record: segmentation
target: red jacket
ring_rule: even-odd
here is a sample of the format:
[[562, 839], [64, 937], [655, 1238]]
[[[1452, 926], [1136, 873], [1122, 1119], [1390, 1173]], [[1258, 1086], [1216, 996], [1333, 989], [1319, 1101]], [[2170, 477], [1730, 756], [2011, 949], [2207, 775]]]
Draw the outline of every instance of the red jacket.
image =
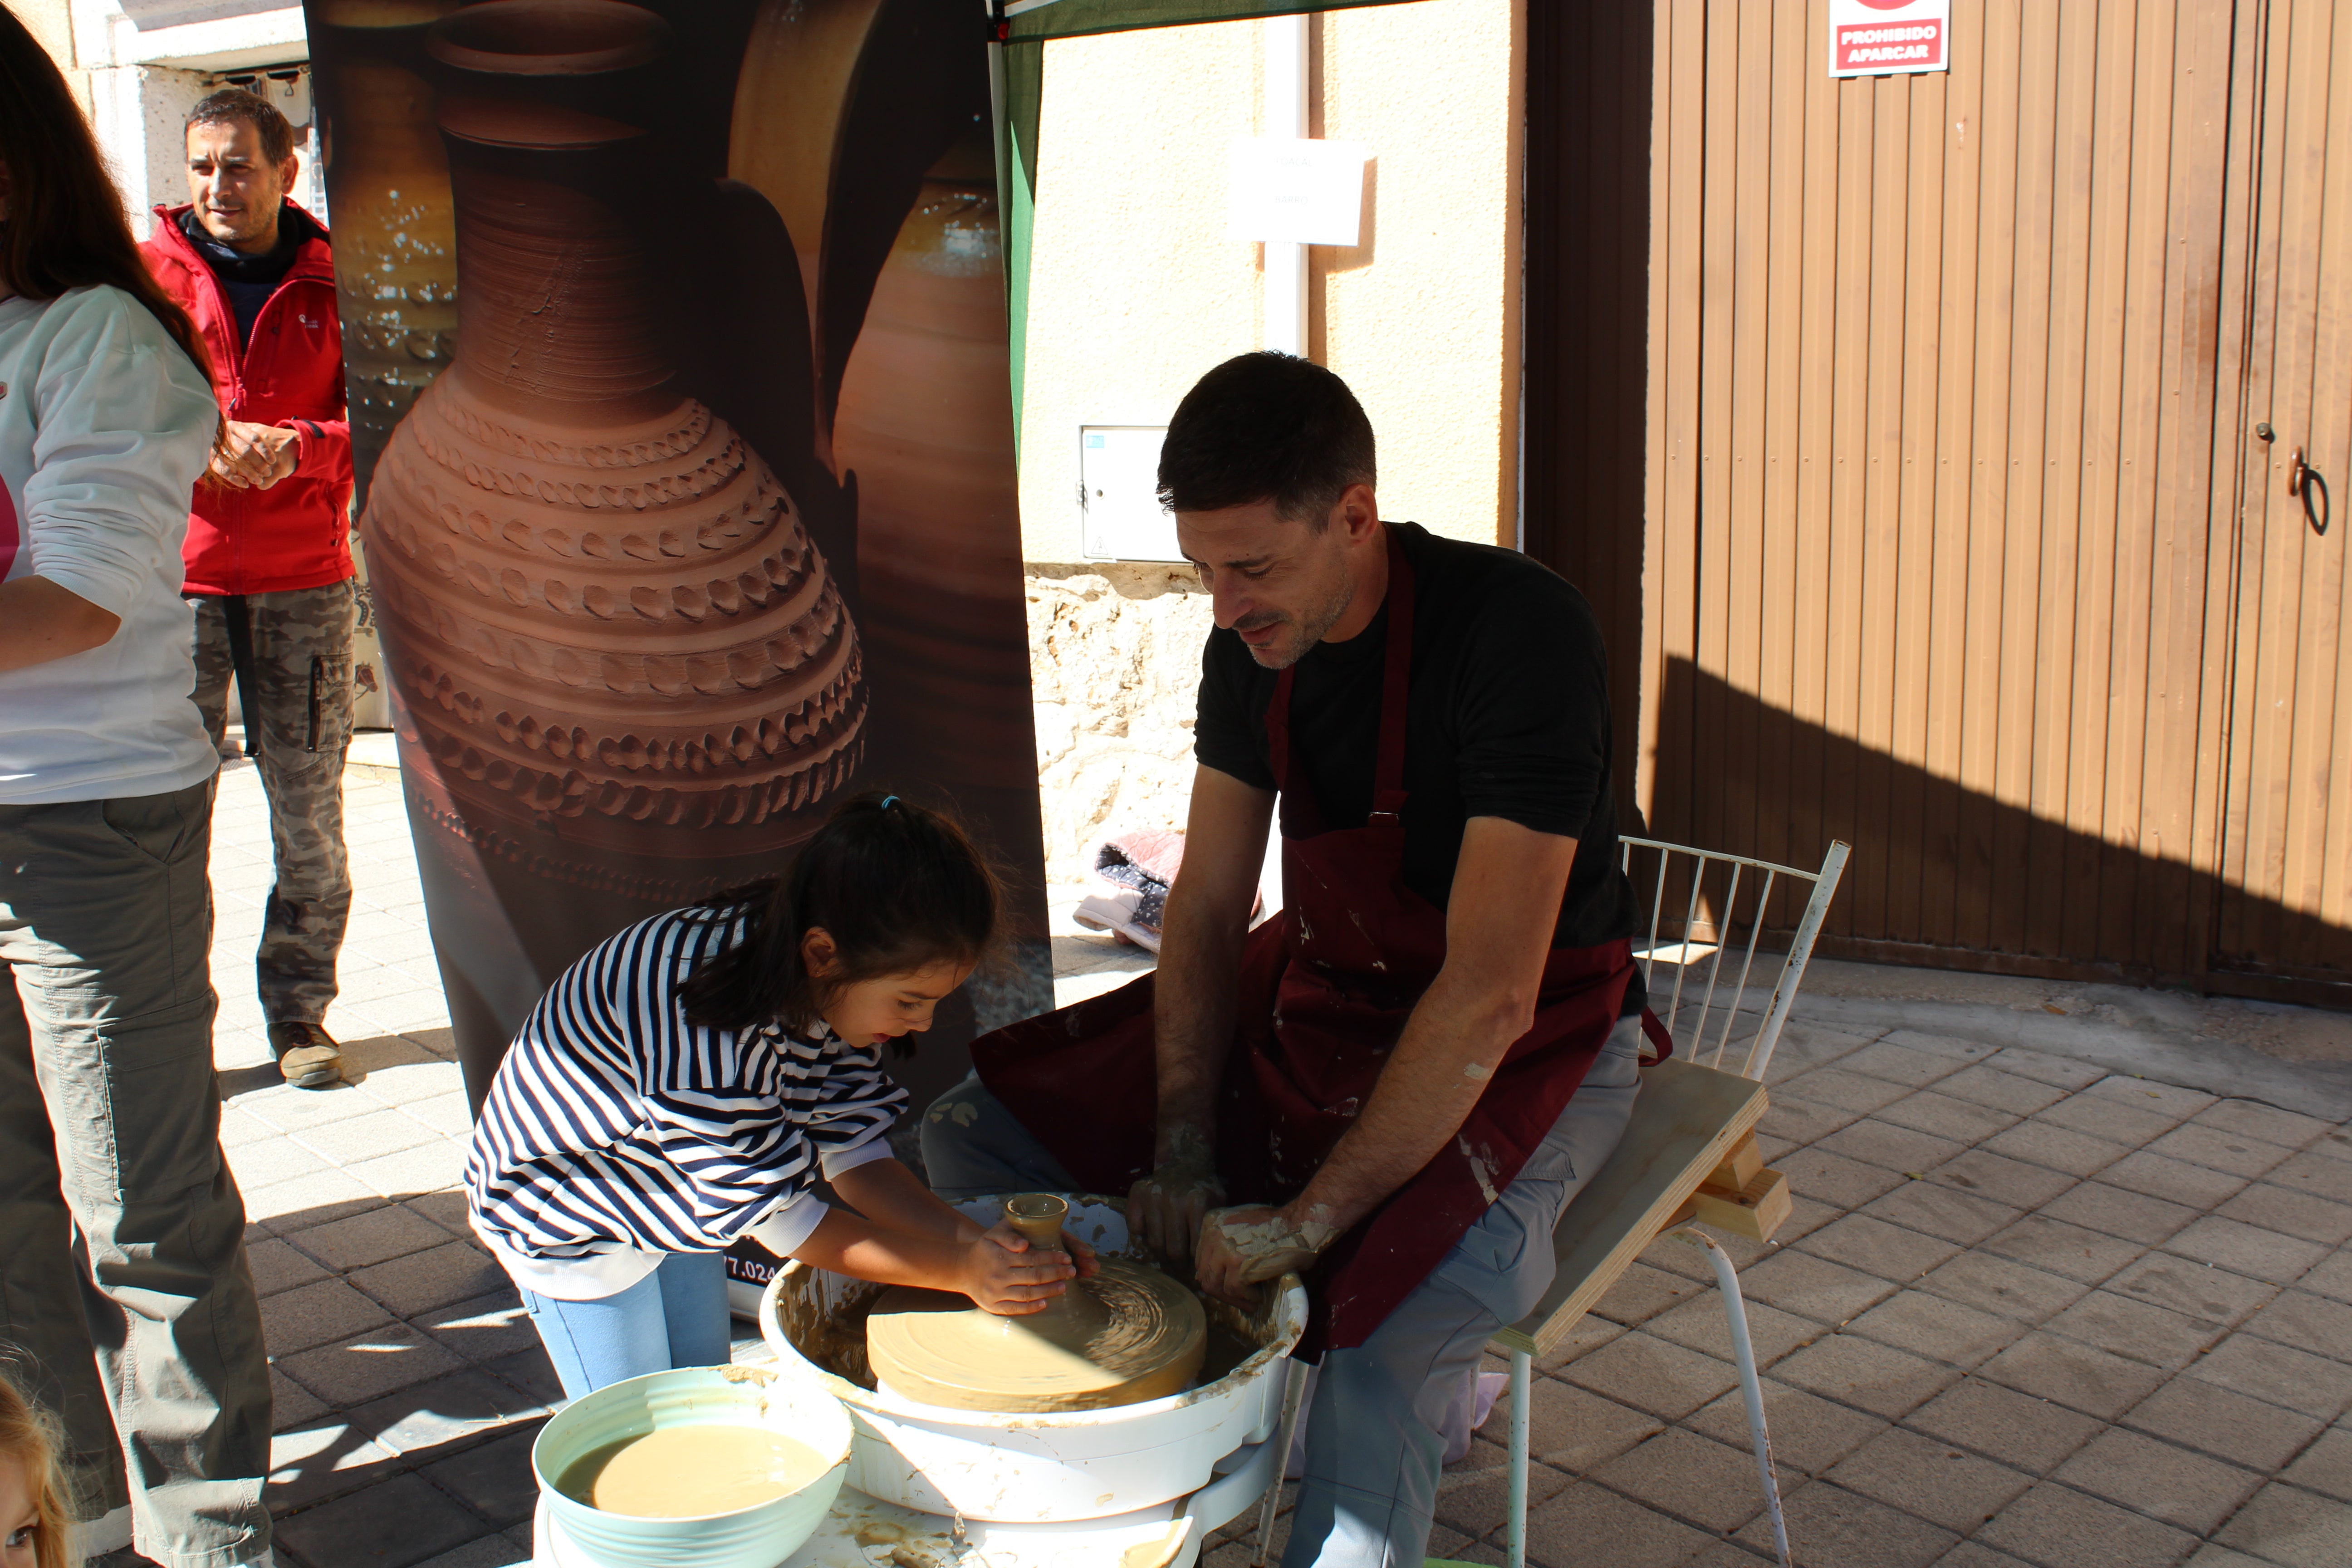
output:
[[187, 593], [241, 595], [321, 586], [353, 576], [348, 518], [353, 475], [331, 252], [323, 226], [298, 250], [292, 266], [256, 318], [249, 343], [240, 356], [235, 314], [214, 274], [178, 226], [186, 205], [156, 207], [154, 229], [142, 247], [151, 270], [166, 292], [189, 311], [209, 351], [222, 409], [228, 419], [293, 428], [299, 457], [294, 473], [264, 491], [200, 482], [195, 490], [184, 550]]

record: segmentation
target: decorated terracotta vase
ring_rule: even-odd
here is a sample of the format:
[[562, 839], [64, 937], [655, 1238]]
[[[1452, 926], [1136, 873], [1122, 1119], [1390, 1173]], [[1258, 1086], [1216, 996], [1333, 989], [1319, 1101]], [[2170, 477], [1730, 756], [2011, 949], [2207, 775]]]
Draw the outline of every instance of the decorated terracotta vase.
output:
[[894, 721], [960, 758], [959, 774], [975, 786], [1032, 793], [1035, 768], [1014, 468], [1004, 458], [1012, 445], [1006, 323], [993, 166], [983, 142], [950, 153], [928, 176], [879, 275], [845, 376], [835, 426], [835, 459], [858, 479], [858, 566], [868, 608], [864, 629], [878, 666], [888, 666]]
[[[729, 426], [677, 388], [641, 222], [643, 132], [629, 124], [528, 98], [450, 91], [437, 109], [454, 188], [458, 300], [456, 363], [417, 398], [381, 459], [362, 522], [399, 711], [404, 773], [447, 992], [462, 1037], [509, 1019], [582, 948], [627, 921], [782, 868], [858, 766], [867, 708], [857, 630], [782, 486]], [[530, 13], [595, 11], [624, 33], [636, 7], [592, 0], [495, 0], [448, 19], [513, 11], [464, 67], [497, 87], [501, 52], [530, 75]]]
[[330, 0], [317, 8], [324, 50], [333, 59], [334, 112], [326, 137], [339, 309], [344, 326], [344, 359], [357, 491], [362, 499], [375, 461], [400, 419], [453, 355], [456, 321], [457, 269], [447, 161], [435, 123], [433, 89], [414, 68], [426, 26], [456, 8], [456, 0]]
[[[862, 627], [887, 706], [875, 743], [891, 771], [952, 780], [952, 805], [1024, 867], [1043, 864], [1034, 742], [1010, 399], [1008, 343], [993, 164], [984, 140], [950, 152], [927, 176], [878, 276], [845, 374], [834, 426], [835, 459], [857, 485]], [[982, 1029], [1029, 1016], [1051, 1005], [1050, 966], [1038, 900], [1016, 902], [1009, 931], [1017, 961], [975, 980], [971, 989], [976, 1021]]]

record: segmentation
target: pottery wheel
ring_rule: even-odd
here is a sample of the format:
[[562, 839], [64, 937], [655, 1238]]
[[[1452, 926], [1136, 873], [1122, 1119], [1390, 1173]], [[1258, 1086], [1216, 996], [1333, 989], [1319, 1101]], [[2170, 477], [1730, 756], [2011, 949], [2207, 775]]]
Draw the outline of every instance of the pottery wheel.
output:
[[982, 1311], [960, 1294], [900, 1287], [884, 1293], [868, 1319], [868, 1355], [877, 1381], [904, 1398], [950, 1408], [997, 1412], [1075, 1411], [1132, 1404], [1181, 1392], [1200, 1370], [1205, 1350], [1206, 1317], [1199, 1300], [1178, 1282], [1147, 1264], [1106, 1258], [1093, 1279], [1073, 1282], [1062, 1300], [1076, 1310], [1009, 1318]]

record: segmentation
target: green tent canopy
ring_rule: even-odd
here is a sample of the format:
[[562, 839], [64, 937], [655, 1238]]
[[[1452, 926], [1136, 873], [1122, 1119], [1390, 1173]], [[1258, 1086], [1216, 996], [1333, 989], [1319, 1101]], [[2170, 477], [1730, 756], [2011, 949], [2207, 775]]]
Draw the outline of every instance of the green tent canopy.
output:
[[1002, 5], [992, 68], [1001, 216], [1008, 300], [1012, 393], [1016, 437], [1021, 427], [1028, 298], [1045, 44], [1048, 39], [1213, 22], [1243, 20], [1407, 2], [1403, 0], [1012, 0]]

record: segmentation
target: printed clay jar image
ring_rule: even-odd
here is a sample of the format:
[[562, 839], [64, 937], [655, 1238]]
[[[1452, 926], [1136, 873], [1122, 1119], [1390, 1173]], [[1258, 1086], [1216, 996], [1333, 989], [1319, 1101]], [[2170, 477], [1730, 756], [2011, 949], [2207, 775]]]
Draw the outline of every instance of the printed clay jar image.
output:
[[345, 326], [344, 350], [354, 467], [361, 495], [391, 434], [421, 392], [454, 356], [457, 270], [447, 161], [434, 118], [432, 88], [415, 69], [428, 25], [457, 7], [453, 0], [335, 0], [320, 9], [320, 52], [340, 57], [335, 110], [326, 136], [338, 198], [331, 213], [339, 309]]
[[[640, 234], [618, 211], [643, 135], [637, 128], [543, 100], [445, 92], [437, 109], [454, 188], [459, 303], [456, 364], [435, 381], [391, 437], [362, 524], [403, 715], [401, 740], [419, 830], [448, 835], [495, 880], [520, 873], [657, 907], [765, 870], [809, 832], [857, 764], [866, 707], [857, 635], [837, 589], [779, 480], [728, 425], [676, 388]], [[583, 16], [606, 29], [584, 39], [620, 67], [659, 51], [667, 27], [633, 5], [566, 0], [561, 5], [495, 5], [457, 14], [435, 32], [435, 55], [478, 78], [527, 77], [583, 55]], [[531, 52], [531, 13], [561, 10], [566, 54]]]
[[1035, 763], [1024, 605], [1003, 586], [1019, 580], [1017, 489], [1000, 454], [1013, 443], [1009, 404], [961, 396], [961, 388], [1010, 379], [992, 158], [984, 139], [956, 148], [927, 174], [877, 279], [861, 333], [847, 361], [833, 436], [837, 462], [860, 479], [859, 570], [868, 610], [864, 627], [877, 664], [888, 668], [900, 721], [950, 742], [962, 760], [967, 787], [1017, 793], [1024, 807], [1034, 786]]

